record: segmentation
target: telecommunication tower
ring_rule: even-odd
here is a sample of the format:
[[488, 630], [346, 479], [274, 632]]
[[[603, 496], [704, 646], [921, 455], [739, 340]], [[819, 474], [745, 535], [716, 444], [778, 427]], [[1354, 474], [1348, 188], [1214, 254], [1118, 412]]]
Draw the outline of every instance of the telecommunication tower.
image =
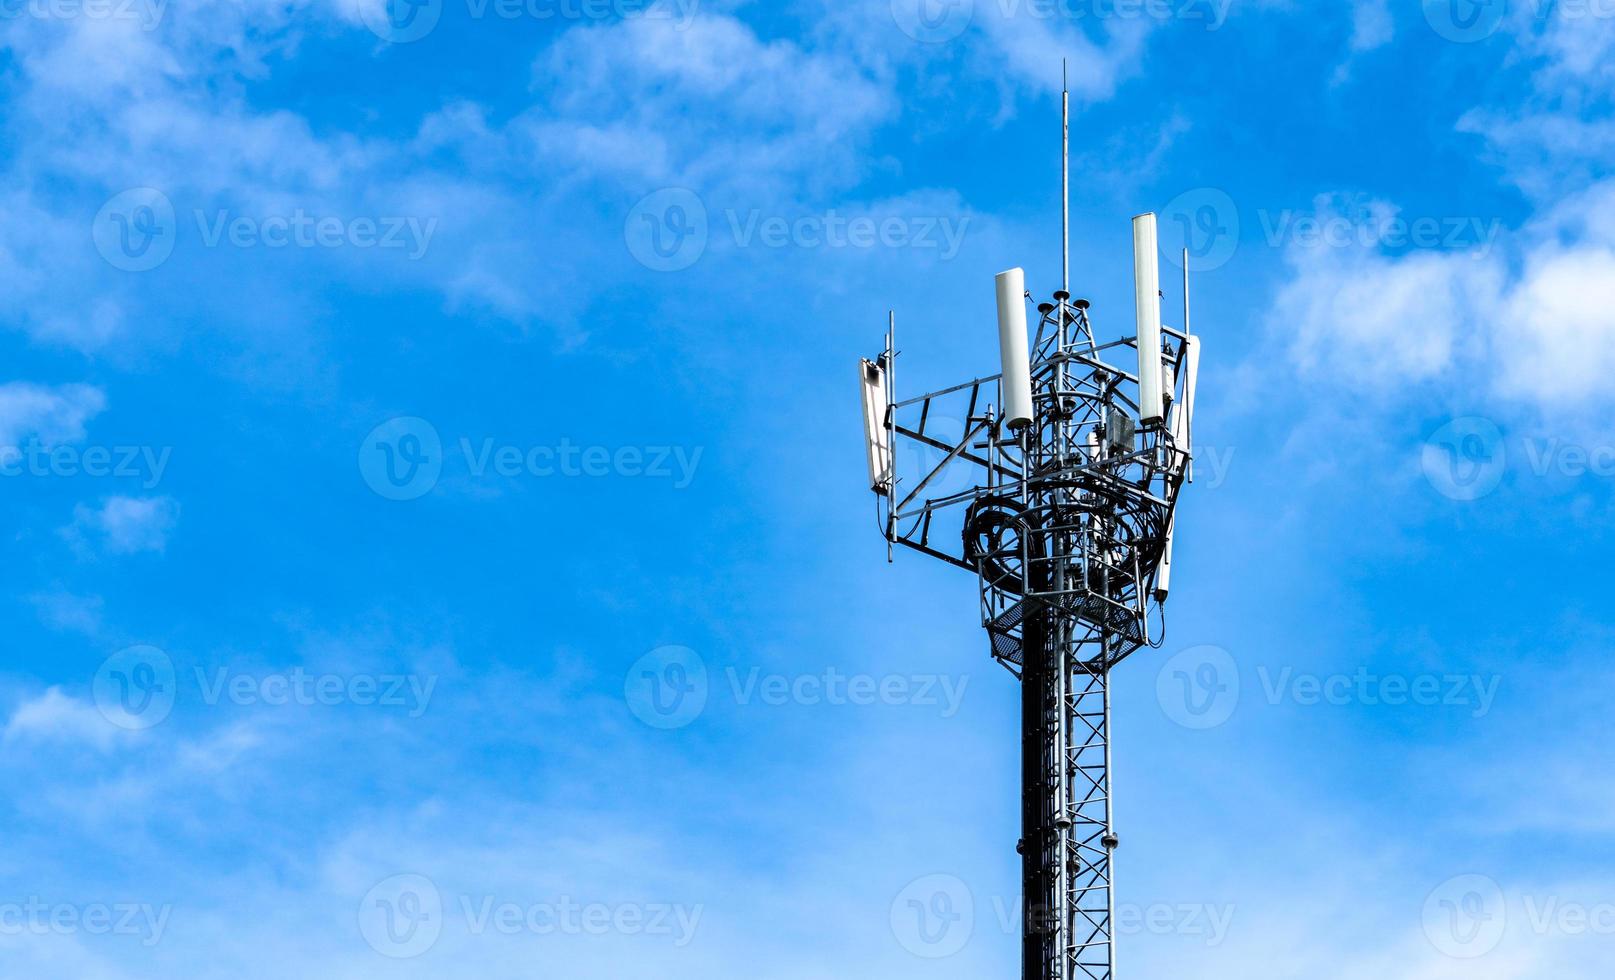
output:
[[[1037, 308], [1036, 335], [1029, 340], [1025, 273], [1017, 267], [995, 277], [1002, 373], [903, 400], [896, 393], [895, 313], [889, 316], [883, 353], [859, 364], [869, 468], [888, 547], [905, 546], [975, 574], [992, 656], [1021, 680], [1021, 735], [1023, 924], [1023, 980], [1112, 980], [1115, 976], [1115, 853], [1118, 847], [1112, 776], [1111, 675], [1117, 665], [1143, 647], [1159, 644], [1170, 580], [1175, 514], [1181, 488], [1192, 479], [1193, 414], [1200, 344], [1190, 331], [1186, 254], [1182, 330], [1162, 325], [1156, 215], [1133, 219], [1137, 330], [1105, 344], [1096, 339], [1089, 301], [1071, 298], [1069, 280], [1069, 94], [1062, 94], [1062, 287]], [[911, 480], [898, 476], [898, 447], [927, 458]]]

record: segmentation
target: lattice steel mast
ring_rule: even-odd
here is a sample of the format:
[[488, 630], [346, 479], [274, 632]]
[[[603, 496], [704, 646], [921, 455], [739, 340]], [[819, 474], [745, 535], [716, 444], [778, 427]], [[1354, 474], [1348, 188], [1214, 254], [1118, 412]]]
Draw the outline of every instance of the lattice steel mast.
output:
[[[1160, 325], [1155, 215], [1135, 218], [1138, 332], [1105, 345], [1096, 342], [1087, 300], [1072, 300], [1069, 290], [1068, 171], [1069, 96], [1062, 95], [1062, 288], [1041, 305], [1035, 338], [1027, 348], [1022, 273], [1017, 269], [998, 277], [1003, 373], [902, 401], [895, 394], [895, 316], [889, 321], [884, 352], [861, 366], [872, 487], [879, 496], [886, 539], [976, 573], [993, 656], [1022, 681], [1023, 971], [1024, 980], [1109, 980], [1115, 976], [1115, 814], [1111, 775], [1111, 671], [1131, 654], [1162, 639], [1151, 628], [1151, 606], [1163, 605], [1169, 588], [1172, 532], [1179, 491], [1192, 477], [1192, 410], [1198, 366], [1198, 340], [1188, 333], [1188, 276], [1185, 272], [1183, 331]], [[913, 474], [899, 473], [898, 449], [925, 459]]]

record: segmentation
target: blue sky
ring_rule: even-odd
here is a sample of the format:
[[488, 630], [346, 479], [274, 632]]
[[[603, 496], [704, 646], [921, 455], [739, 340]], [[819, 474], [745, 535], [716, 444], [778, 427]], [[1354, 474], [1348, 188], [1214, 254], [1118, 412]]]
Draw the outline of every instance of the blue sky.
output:
[[904, 394], [995, 371], [991, 275], [1022, 264], [1034, 294], [1057, 288], [1059, 59], [1071, 60], [1073, 278], [1106, 338], [1131, 322], [1130, 215], [1159, 210], [1170, 253], [1189, 246], [1203, 361], [1198, 480], [1185, 499], [1166, 643], [1116, 673], [1122, 962], [1131, 975], [1485, 978], [1604, 976], [1615, 947], [1615, 800], [1608, 735], [1615, 332], [1615, 6], [1596, 0], [1309, 4], [1280, 0], [735, 2], [298, 0], [0, 3], [0, 493], [6, 515], [0, 690], [0, 976], [33, 977], [978, 977], [1014, 969], [1017, 687], [988, 657], [969, 577], [906, 554], [888, 567], [865, 482], [851, 372], [897, 312]]

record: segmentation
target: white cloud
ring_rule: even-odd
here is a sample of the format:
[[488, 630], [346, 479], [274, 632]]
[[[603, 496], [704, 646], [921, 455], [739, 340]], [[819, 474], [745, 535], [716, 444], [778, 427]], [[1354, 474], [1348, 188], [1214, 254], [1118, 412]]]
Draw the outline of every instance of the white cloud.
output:
[[1477, 106], [1459, 120], [1458, 131], [1483, 135], [1493, 155], [1504, 165], [1508, 179], [1536, 198], [1548, 202], [1577, 191], [1608, 170], [1615, 148], [1615, 105], [1608, 96], [1615, 78], [1615, 17], [1590, 15], [1586, 4], [1557, 4], [1547, 7], [1534, 3], [1517, 5], [1510, 26], [1518, 42], [1513, 61], [1532, 74], [1528, 83], [1518, 87], [1524, 92], [1513, 104]]
[[1352, 32], [1349, 44], [1349, 53], [1345, 60], [1337, 67], [1332, 78], [1332, 85], [1342, 85], [1350, 80], [1358, 56], [1390, 44], [1395, 38], [1395, 22], [1391, 14], [1389, 0], [1354, 0], [1352, 11]]
[[535, 89], [542, 90], [541, 104], [515, 124], [512, 134], [528, 138], [540, 159], [569, 161], [574, 167], [594, 172], [602, 161], [644, 181], [685, 184], [699, 190], [728, 185], [748, 193], [786, 193], [805, 180], [844, 177], [857, 169], [857, 152], [875, 125], [893, 115], [898, 105], [892, 93], [852, 59], [830, 52], [811, 52], [788, 40], [764, 40], [735, 17], [704, 13], [680, 28], [670, 21], [639, 18], [568, 31], [535, 61]]
[[[1615, 373], [1615, 184], [1615, 179], [1589, 188], [1501, 241], [1518, 259], [1507, 263], [1500, 254], [1418, 251], [1392, 257], [1369, 245], [1292, 247], [1287, 255], [1293, 272], [1278, 294], [1269, 323], [1279, 334], [1294, 334], [1293, 352], [1301, 369], [1316, 373], [1327, 371], [1333, 381], [1357, 389], [1383, 389], [1396, 383], [1431, 380], [1456, 371], [1499, 394], [1532, 407], [1585, 416], [1615, 400], [1607, 380]], [[1327, 220], [1344, 220], [1324, 202], [1319, 213]]]
[[114, 725], [93, 705], [66, 695], [59, 687], [51, 687], [38, 697], [20, 705], [7, 722], [2, 738], [7, 743], [18, 741], [87, 743], [104, 749], [131, 732], [127, 728]]
[[1350, 45], [1353, 52], [1362, 52], [1373, 50], [1392, 42], [1395, 34], [1395, 24], [1390, 11], [1389, 0], [1355, 0], [1352, 12], [1353, 18], [1353, 32]]
[[106, 407], [104, 392], [94, 386], [80, 384], [50, 386], [21, 382], [0, 385], [0, 446], [18, 447], [32, 436], [46, 446], [74, 442], [84, 439], [86, 424]]
[[42, 621], [54, 629], [79, 633], [92, 637], [100, 634], [104, 601], [100, 596], [83, 596], [64, 591], [55, 591], [28, 595], [28, 600], [35, 608]]
[[136, 498], [121, 496], [107, 497], [98, 509], [82, 505], [75, 509], [75, 522], [63, 531], [69, 539], [79, 543], [92, 538], [113, 554], [129, 554], [143, 552], [161, 552], [165, 549], [169, 535], [178, 520], [179, 506], [171, 497]]
[[[1302, 369], [1313, 374], [1327, 373], [1339, 384], [1374, 389], [1437, 377], [1454, 366], [1462, 334], [1494, 303], [1501, 273], [1494, 263], [1482, 254], [1418, 252], [1399, 258], [1386, 257], [1376, 246], [1355, 235], [1348, 240], [1292, 243], [1286, 256], [1293, 273], [1276, 298], [1269, 322], [1279, 336], [1291, 338], [1291, 352]], [[1372, 204], [1367, 215], [1349, 216], [1341, 213], [1334, 198], [1319, 198], [1316, 217], [1329, 226], [1383, 227], [1396, 213], [1384, 204]]]
[[982, 30], [991, 43], [992, 56], [988, 61], [998, 73], [1006, 72], [1034, 91], [1053, 93], [1060, 92], [1062, 59], [1067, 62], [1067, 80], [1076, 103], [1108, 100], [1121, 82], [1142, 69], [1142, 55], [1148, 39], [1160, 25], [1144, 16], [1108, 21], [1099, 40], [1090, 37], [1077, 23], [1055, 17], [1033, 16], [1031, 10], [1046, 9], [1044, 5], [1023, 2], [1015, 5], [1013, 13], [1006, 10], [1007, 4], [986, 1], [977, 5], [977, 17]]
[[1566, 251], [1549, 245], [1531, 256], [1522, 279], [1508, 301], [1506, 320], [1497, 326], [1516, 342], [1502, 347], [1505, 337], [1499, 336], [1502, 387], [1508, 394], [1529, 398], [1549, 407], [1573, 406], [1610, 398], [1610, 379], [1615, 376], [1615, 250], [1608, 244], [1586, 244]]
[[[1516, 53], [1531, 73], [1531, 85], [1514, 106], [1471, 110], [1458, 122], [1458, 129], [1483, 135], [1513, 181], [1538, 200], [1538, 213], [1482, 254], [1429, 249], [1393, 255], [1361, 242], [1344, 247], [1289, 248], [1290, 279], [1280, 290], [1270, 322], [1278, 331], [1295, 334], [1294, 354], [1304, 370], [1330, 364], [1332, 378], [1354, 388], [1382, 388], [1398, 382], [1429, 380], [1456, 372], [1495, 393], [1534, 408], [1588, 417], [1615, 400], [1607, 380], [1615, 370], [1615, 179], [1593, 179], [1615, 163], [1615, 116], [1606, 90], [1615, 74], [1615, 18], [1576, 16], [1563, 7], [1539, 18], [1518, 13], [1510, 25], [1520, 41]], [[1329, 198], [1322, 198], [1317, 209], [1325, 219], [1341, 219]]]

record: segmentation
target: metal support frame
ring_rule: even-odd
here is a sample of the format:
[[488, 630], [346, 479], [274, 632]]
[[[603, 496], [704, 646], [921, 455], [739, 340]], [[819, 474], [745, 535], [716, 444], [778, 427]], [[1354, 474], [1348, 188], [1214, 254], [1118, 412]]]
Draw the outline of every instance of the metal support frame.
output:
[[[1061, 292], [1044, 304], [1032, 353], [1035, 417], [1029, 428], [1005, 431], [994, 415], [997, 377], [977, 379], [905, 401], [890, 397], [885, 418], [893, 439], [926, 460], [913, 474], [894, 474], [883, 495], [888, 541], [975, 572], [992, 655], [1022, 680], [1023, 975], [1026, 980], [1112, 980], [1115, 974], [1114, 924], [1116, 827], [1112, 775], [1111, 680], [1113, 668], [1141, 648], [1161, 641], [1151, 628], [1154, 585], [1181, 488], [1190, 475], [1188, 447], [1177, 444], [1171, 422], [1144, 427], [1136, 403], [1136, 378], [1124, 365], [1138, 360], [1132, 340], [1096, 344], [1086, 302]], [[1163, 365], [1181, 383], [1186, 335], [1167, 328]], [[944, 437], [935, 421], [944, 415], [961, 423], [958, 434]], [[894, 338], [890, 336], [883, 364], [895, 367]], [[963, 474], [968, 488], [950, 487]]]
[[[975, 573], [992, 655], [1022, 681], [1022, 758], [1023, 980], [1113, 980], [1115, 973], [1115, 853], [1119, 845], [1112, 778], [1112, 670], [1135, 651], [1162, 642], [1150, 629], [1150, 608], [1169, 543], [1180, 490], [1192, 477], [1191, 428], [1183, 406], [1189, 338], [1188, 262], [1185, 254], [1184, 330], [1162, 327], [1169, 410], [1159, 423], [1145, 425], [1139, 412], [1136, 339], [1097, 343], [1086, 302], [1070, 295], [1069, 202], [1069, 95], [1062, 95], [1061, 288], [1037, 308], [1041, 318], [1031, 350], [1034, 418], [1016, 431], [1001, 425], [993, 406], [1003, 404], [997, 376], [980, 378], [904, 401], [896, 400], [895, 316], [889, 322], [885, 348], [886, 428], [893, 445], [905, 445], [925, 462], [910, 477], [894, 471], [879, 485], [888, 551], [898, 544]], [[935, 423], [942, 415], [960, 423], [958, 436], [946, 436]], [[965, 490], [948, 486], [962, 474]]]

